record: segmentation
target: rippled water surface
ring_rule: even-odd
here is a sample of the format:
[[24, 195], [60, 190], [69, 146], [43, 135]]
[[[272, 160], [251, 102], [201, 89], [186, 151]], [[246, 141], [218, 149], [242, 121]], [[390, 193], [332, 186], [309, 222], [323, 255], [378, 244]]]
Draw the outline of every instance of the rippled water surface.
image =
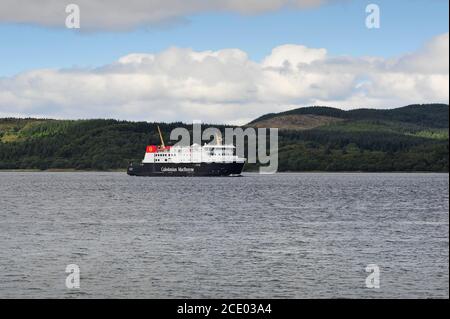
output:
[[[210, 298], [215, 297], [294, 298], [449, 297], [449, 225], [448, 174], [287, 174], [265, 175], [249, 174], [239, 178], [145, 178], [129, 177], [122, 173], [61, 173], [1, 172], [0, 177], [0, 298], [28, 297], [83, 298], [122, 297], [127, 298]], [[78, 291], [65, 288], [65, 266], [76, 263], [81, 268], [81, 286]], [[369, 289], [365, 285], [366, 273], [365, 266], [376, 263], [380, 268], [380, 289]]]

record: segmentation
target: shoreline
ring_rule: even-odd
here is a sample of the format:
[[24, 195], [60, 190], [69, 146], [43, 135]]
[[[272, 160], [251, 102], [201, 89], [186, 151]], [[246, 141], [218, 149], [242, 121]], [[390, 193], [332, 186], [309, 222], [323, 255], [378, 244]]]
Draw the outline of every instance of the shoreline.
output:
[[48, 172], [60, 172], [64, 173], [73, 172], [120, 172], [126, 172], [127, 168], [123, 169], [105, 170], [94, 170], [66, 169], [49, 169], [45, 170], [35, 169], [0, 169], [0, 173], [3, 172], [43, 172], [41, 173]]
[[[7, 172], [28, 173], [89, 173], [87, 172], [96, 173], [126, 173], [127, 169], [125, 167], [124, 169], [102, 170], [93, 170], [65, 169], [50, 169], [46, 170], [34, 169], [0, 169], [0, 173]], [[367, 173], [371, 174], [390, 173], [420, 173], [427, 174], [425, 173], [434, 174], [449, 174], [448, 171], [388, 171], [283, 171], [281, 172], [277, 172], [274, 174], [283, 174], [322, 173], [334, 174], [343, 173]], [[259, 174], [259, 171], [244, 171], [243, 174]], [[260, 174], [263, 175], [273, 175], [271, 174]]]

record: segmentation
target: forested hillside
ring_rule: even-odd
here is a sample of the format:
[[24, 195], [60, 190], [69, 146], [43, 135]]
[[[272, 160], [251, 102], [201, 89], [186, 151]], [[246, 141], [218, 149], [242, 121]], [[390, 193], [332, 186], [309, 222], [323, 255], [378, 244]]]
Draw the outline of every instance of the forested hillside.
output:
[[[276, 114], [267, 114], [248, 124], [255, 127], [280, 127], [279, 171], [429, 171], [448, 172], [448, 126], [449, 120], [448, 105], [435, 104], [431, 105], [415, 105], [389, 110], [362, 109], [349, 111], [326, 107], [307, 107]], [[95, 170], [124, 169], [131, 160], [142, 160], [146, 144], [159, 144], [159, 139], [155, 123], [108, 120], [74, 120], [16, 119], [0, 119], [0, 169], [91, 169]], [[171, 130], [176, 127], [192, 128], [183, 123], [158, 123], [167, 139]], [[256, 169], [257, 165], [246, 165], [246, 170]]]

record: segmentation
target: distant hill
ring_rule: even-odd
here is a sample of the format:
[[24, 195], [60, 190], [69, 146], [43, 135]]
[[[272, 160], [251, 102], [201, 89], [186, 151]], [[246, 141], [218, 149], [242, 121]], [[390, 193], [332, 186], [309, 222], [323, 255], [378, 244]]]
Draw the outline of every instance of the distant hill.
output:
[[281, 117], [289, 121], [289, 117], [293, 117], [303, 115], [323, 117], [328, 119], [332, 118], [346, 120], [366, 120], [395, 121], [414, 124], [425, 127], [442, 128], [448, 128], [449, 122], [449, 106], [445, 104], [428, 104], [424, 105], [413, 105], [392, 109], [358, 109], [346, 111], [335, 108], [321, 106], [303, 107], [280, 113], [272, 113], [261, 116], [247, 125], [256, 126], [261, 122], [274, 121]]
[[[348, 111], [327, 107], [307, 107], [276, 114], [267, 114], [247, 124], [251, 127], [279, 127], [279, 171], [425, 171], [448, 172], [448, 141], [449, 105], [431, 104], [429, 105], [412, 105], [395, 109], [384, 110], [362, 109]], [[142, 159], [145, 145], [160, 143], [156, 128], [156, 123], [119, 121], [115, 120], [69, 120], [0, 118], [0, 169], [90, 169], [97, 170], [124, 169], [129, 161]], [[184, 123], [159, 123], [165, 137], [174, 127], [192, 128]], [[254, 164], [248, 164], [244, 169], [252, 170], [258, 167]]]
[[347, 111], [335, 108], [317, 106], [300, 108], [280, 113], [267, 114], [247, 124], [252, 127], [276, 127], [280, 128], [279, 170], [284, 171], [308, 171], [312, 170], [343, 171], [448, 171], [448, 146], [449, 106], [445, 104], [429, 104], [427, 105], [411, 105], [394, 109], [381, 110], [369, 109], [359, 109]]
[[268, 127], [285, 129], [296, 130], [307, 130], [326, 125], [343, 121], [342, 118], [321, 115], [311, 114], [273, 114], [273, 116], [270, 116], [253, 121], [246, 126], [249, 126], [261, 128], [268, 128]]

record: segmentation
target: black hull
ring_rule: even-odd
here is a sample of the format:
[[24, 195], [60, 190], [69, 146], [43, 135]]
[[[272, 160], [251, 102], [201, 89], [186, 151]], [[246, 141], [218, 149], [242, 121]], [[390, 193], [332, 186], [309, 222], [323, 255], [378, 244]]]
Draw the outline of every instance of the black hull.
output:
[[127, 170], [127, 174], [133, 176], [221, 176], [240, 175], [242, 171], [244, 163], [238, 163], [232, 162], [234, 163], [152, 163], [130, 164]]

